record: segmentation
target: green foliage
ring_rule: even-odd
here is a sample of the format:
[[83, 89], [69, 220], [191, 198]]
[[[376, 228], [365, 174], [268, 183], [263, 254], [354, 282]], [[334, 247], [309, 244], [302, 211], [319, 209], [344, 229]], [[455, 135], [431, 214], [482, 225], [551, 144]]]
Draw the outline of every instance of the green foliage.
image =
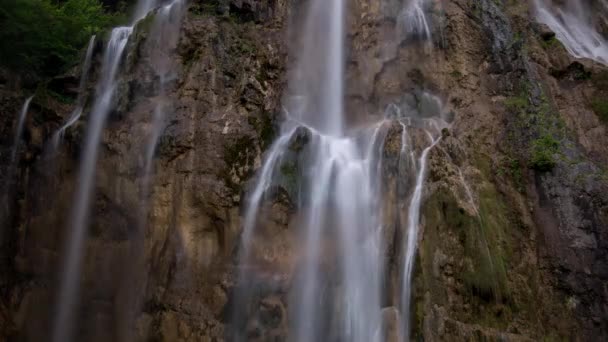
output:
[[608, 123], [608, 100], [607, 100], [600, 98], [596, 98], [591, 101], [591, 107], [601, 120]]
[[[558, 114], [552, 113], [552, 109], [546, 97], [541, 95], [539, 104], [533, 104], [527, 95], [530, 85], [524, 84], [521, 88], [519, 95], [506, 99], [504, 103], [507, 108], [512, 112], [517, 115], [517, 129], [521, 132], [529, 132], [529, 141], [527, 138], [528, 163], [529, 167], [540, 172], [551, 171], [556, 164], [560, 151], [560, 142], [566, 134], [565, 128], [565, 124]], [[519, 179], [521, 179], [521, 172], [517, 170], [520, 163], [512, 163], [509, 172], [517, 184]]]
[[552, 135], [546, 134], [532, 141], [532, 146], [530, 160], [530, 164], [532, 168], [542, 172], [549, 171], [554, 167], [556, 163], [556, 159], [555, 155], [559, 150], [559, 143]]
[[272, 142], [275, 135], [275, 128], [272, 121], [271, 115], [269, 113], [265, 113], [259, 116], [252, 116], [248, 117], [249, 124], [253, 126], [256, 130], [261, 143], [263, 149], [267, 148]]
[[458, 70], [453, 70], [450, 74], [453, 78], [458, 79], [459, 79], [463, 76], [461, 72]]
[[541, 40], [541, 46], [545, 49], [549, 49], [555, 46], [559, 46], [559, 42], [555, 36], [551, 36], [550, 38]]
[[518, 96], [512, 97], [505, 99], [504, 103], [508, 109], [513, 111], [520, 112], [524, 110], [529, 106], [529, 102], [527, 96], [523, 94]]
[[516, 188], [520, 192], [524, 192], [524, 179], [522, 170], [521, 165], [519, 160], [510, 156], [503, 159], [496, 173], [501, 176], [509, 176], [513, 182]]
[[0, 10], [0, 64], [17, 72], [32, 72], [42, 76], [55, 74], [76, 61], [79, 52], [86, 44], [92, 34], [98, 33], [117, 22], [118, 17], [105, 11], [99, 0], [66, 0], [62, 1], [42, 0], [2, 0]]

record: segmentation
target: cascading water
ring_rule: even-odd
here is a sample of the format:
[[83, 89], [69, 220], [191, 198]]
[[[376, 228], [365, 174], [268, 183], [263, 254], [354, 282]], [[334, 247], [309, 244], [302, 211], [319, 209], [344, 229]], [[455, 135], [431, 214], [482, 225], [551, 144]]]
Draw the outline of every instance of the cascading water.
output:
[[412, 276], [416, 254], [419, 230], [420, 210], [422, 198], [422, 194], [427, 166], [427, 160], [430, 150], [439, 142], [442, 128], [448, 126], [442, 119], [426, 119], [422, 121], [424, 135], [426, 135], [427, 142], [417, 161], [414, 156], [414, 147], [409, 141], [408, 130], [421, 128], [411, 125], [411, 119], [406, 126], [402, 121], [403, 133], [401, 155], [403, 159], [407, 160], [406, 165], [410, 169], [407, 174], [415, 174], [415, 181], [413, 191], [407, 212], [406, 236], [403, 251], [403, 265], [401, 291], [401, 314], [402, 320], [401, 325], [401, 329], [402, 342], [409, 341], [410, 329], [411, 291], [412, 293]]
[[399, 175], [405, 178], [398, 185], [398, 194], [401, 198], [409, 196], [409, 202], [403, 202], [401, 224], [405, 229], [402, 249], [400, 295], [401, 299], [399, 305], [400, 319], [399, 340], [405, 342], [410, 340], [410, 319], [412, 288], [412, 277], [416, 255], [419, 232], [420, 211], [422, 203], [428, 156], [433, 147], [439, 143], [442, 129], [448, 127], [447, 119], [443, 112], [443, 104], [439, 98], [426, 92], [416, 94], [416, 105], [412, 106], [405, 103], [399, 104], [391, 103], [387, 109], [388, 116], [396, 118], [399, 122], [401, 127], [401, 145], [399, 163]]
[[162, 0], [139, 0], [137, 3], [133, 17], [133, 22], [136, 22], [144, 18], [148, 13], [159, 5]]
[[[289, 86], [287, 120], [283, 123], [282, 134], [269, 150], [254, 187], [248, 198], [241, 243], [239, 277], [234, 301], [237, 308], [233, 317], [237, 341], [246, 340], [245, 308], [256, 292], [248, 287], [253, 281], [256, 259], [252, 246], [259, 214], [266, 196], [276, 184], [284, 160], [291, 157], [290, 144], [301, 134], [309, 135], [302, 165], [298, 204], [302, 217], [297, 224], [301, 247], [292, 277], [289, 297], [290, 317], [289, 340], [301, 342], [331, 340], [371, 342], [382, 341], [385, 255], [381, 211], [382, 201], [380, 176], [384, 143], [390, 120], [384, 119], [364, 128], [349, 130], [343, 113], [344, 41], [344, 2], [339, 0], [313, 0], [308, 5], [300, 43], [297, 47], [298, 57]], [[415, 184], [407, 215], [407, 237], [404, 248], [402, 301], [404, 316], [400, 321], [408, 331], [410, 285], [418, 231], [419, 215], [428, 153], [439, 140], [441, 128], [447, 126], [441, 118], [427, 118], [410, 113], [408, 118], [397, 116], [404, 128], [402, 153], [413, 160], [408, 172], [415, 175]], [[417, 34], [423, 39], [430, 39], [430, 29], [424, 13], [422, 1], [412, 1], [403, 13], [417, 20], [408, 29], [407, 34]], [[407, 145], [407, 131], [425, 132], [426, 143], [417, 159], [414, 146]], [[423, 93], [420, 100], [422, 104], [433, 103], [436, 97]]]
[[[4, 186], [4, 190], [2, 194], [2, 210], [0, 213], [0, 218], [5, 219], [11, 210], [11, 205], [10, 205], [13, 188], [14, 182], [13, 184], [17, 163], [17, 156], [28, 111], [32, 100], [34, 96], [33, 95], [26, 99], [20, 112], [17, 121], [14, 138], [7, 170], [7, 173]], [[3, 234], [0, 234], [0, 246], [2, 243]], [[4, 222], [0, 224], [0, 228], [4, 228]]]
[[[70, 341], [73, 329], [74, 313], [77, 308], [79, 292], [79, 284], [86, 232], [87, 222], [89, 215], [95, 175], [95, 168], [101, 136], [108, 115], [113, 104], [113, 99], [117, 84], [116, 75], [126, 46], [136, 23], [157, 5], [157, 1], [141, 0], [137, 6], [132, 26], [124, 27], [118, 27], [113, 29], [104, 54], [99, 82], [97, 88], [95, 98], [90, 115], [84, 146], [81, 152], [82, 158], [74, 200], [69, 222], [68, 238], [64, 255], [64, 261], [58, 299], [57, 298], [58, 307], [55, 318], [53, 337], [53, 341], [58, 342]], [[176, 0], [161, 9], [161, 14], [166, 13], [170, 14], [174, 4], [179, 3], [182, 9], [183, 0]], [[158, 138], [153, 133], [154, 145]]]
[[101, 79], [96, 92], [96, 98], [90, 116], [84, 146], [81, 152], [82, 158], [74, 200], [69, 222], [68, 239], [64, 256], [64, 263], [58, 300], [58, 309], [54, 327], [53, 342], [71, 341], [73, 315], [77, 305], [78, 291], [86, 228], [92, 194], [98, 150], [102, 131], [105, 125], [106, 118], [111, 108], [114, 91], [116, 87], [116, 75], [124, 49], [132, 32], [132, 27], [118, 27], [113, 30], [104, 55], [101, 74]]
[[9, 177], [11, 177], [11, 174], [16, 158], [24, 128], [25, 122], [30, 105], [31, 102], [34, 96], [30, 96], [30, 97], [26, 99], [18, 117], [17, 125], [15, 130], [15, 134], [9, 162]]
[[150, 61], [159, 79], [159, 93], [155, 100], [156, 104], [151, 122], [148, 141], [143, 152], [143, 168], [140, 175], [141, 179], [140, 196], [140, 211], [137, 218], [135, 232], [130, 240], [130, 250], [128, 260], [124, 260], [128, 270], [119, 294], [123, 299], [118, 322], [118, 333], [120, 341], [133, 341], [132, 335], [135, 327], [136, 315], [140, 312], [146, 283], [146, 269], [144, 259], [144, 248], [145, 228], [148, 218], [153, 171], [154, 157], [157, 146], [165, 126], [166, 117], [171, 111], [172, 106], [166, 94], [167, 81], [175, 78], [174, 72], [175, 68], [171, 53], [176, 49], [183, 15], [185, 8], [185, 0], [174, 0], [157, 11], [147, 44], [151, 52]]
[[551, 30], [555, 32], [557, 38], [561, 42], [571, 55], [577, 58], [588, 58], [603, 64], [608, 64], [608, 42], [596, 29], [590, 15], [590, 9], [585, 6], [584, 2], [577, 0], [571, 0], [565, 1], [565, 5], [548, 0], [535, 0], [537, 21], [546, 24]]
[[425, 7], [427, 4], [427, 0], [409, 0], [398, 17], [398, 25], [401, 31], [409, 35], [419, 36], [422, 39], [430, 40], [431, 36], [431, 28], [425, 12]]
[[68, 119], [63, 126], [60, 127], [55, 133], [51, 139], [51, 149], [53, 152], [57, 150], [66, 130], [78, 121], [82, 114], [85, 103], [85, 90], [91, 65], [93, 50], [96, 39], [94, 34], [90, 39], [86, 52], [79, 84], [78, 95], [76, 102], [76, 107], [73, 111]]

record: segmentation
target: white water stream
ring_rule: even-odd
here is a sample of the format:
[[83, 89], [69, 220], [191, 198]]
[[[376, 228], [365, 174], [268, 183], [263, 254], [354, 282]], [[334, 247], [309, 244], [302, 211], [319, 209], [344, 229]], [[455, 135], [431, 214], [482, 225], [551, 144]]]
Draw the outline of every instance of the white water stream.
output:
[[94, 45], [97, 37], [94, 34], [90, 39], [86, 52], [81, 73], [76, 104], [75, 108], [68, 119], [55, 133], [51, 139], [51, 148], [53, 152], [57, 151], [66, 130], [78, 121], [80, 118], [84, 109], [86, 92], [86, 85], [90, 70]]
[[538, 21], [547, 25], [551, 30], [555, 32], [557, 38], [561, 42], [571, 55], [577, 58], [588, 58], [603, 64], [608, 64], [608, 41], [597, 31], [591, 15], [592, 10], [585, 1], [575, 0], [567, 0], [559, 3], [549, 0], [535, 0], [536, 14]]
[[[9, 163], [9, 177], [12, 177], [12, 171], [14, 167], [16, 160], [17, 154], [19, 147], [28, 111], [32, 100], [34, 96], [30, 96], [30, 97], [26, 99], [21, 110], [19, 114], [15, 131], [15, 135], [13, 141]], [[9, 182], [11, 181], [9, 178]]]
[[[17, 166], [18, 166], [18, 158], [17, 158], [25, 124], [31, 102], [34, 96], [33, 95], [26, 99], [18, 116], [15, 129], [15, 133], [6, 172], [6, 178], [2, 184], [3, 188], [0, 199], [2, 201], [0, 213], [0, 218], [4, 220], [8, 219], [11, 208], [11, 201], [14, 187], [14, 178]], [[4, 231], [0, 232], [0, 246], [3, 243]], [[4, 229], [6, 222], [0, 222], [0, 228]]]
[[[81, 151], [82, 156], [71, 213], [69, 218], [68, 237], [63, 256], [64, 259], [57, 302], [52, 341], [57, 342], [71, 341], [73, 337], [74, 324], [79, 303], [79, 288], [82, 263], [84, 255], [84, 247], [93, 194], [95, 178], [95, 171], [102, 134], [108, 115], [112, 109], [115, 92], [117, 85], [117, 75], [127, 44], [137, 22], [143, 18], [158, 5], [157, 1], [140, 0], [137, 6], [131, 26], [113, 28], [102, 61], [100, 77], [91, 111], [88, 117], [88, 122], [84, 145]], [[159, 17], [174, 19], [173, 15], [174, 4], [179, 4], [178, 8], [183, 8], [183, 0], [175, 0], [159, 9]], [[156, 146], [162, 124], [162, 116], [155, 120], [155, 127], [152, 132], [150, 144]], [[151, 160], [154, 148], [147, 148], [146, 153], [146, 173], [143, 177], [148, 177], [151, 169]], [[157, 107], [157, 116], [162, 114], [162, 107]], [[144, 186], [147, 194], [147, 179]], [[164, 70], [164, 64], [158, 68]], [[80, 114], [73, 120], [77, 120]]]
[[[391, 120], [385, 119], [356, 130], [349, 129], [343, 109], [344, 85], [344, 25], [345, 5], [342, 0], [311, 0], [307, 7], [297, 51], [297, 58], [289, 86], [287, 119], [283, 124], [282, 133], [269, 150], [248, 199], [244, 215], [237, 292], [235, 296], [235, 341], [246, 341], [246, 308], [255, 291], [251, 286], [254, 267], [252, 244], [266, 193], [273, 188], [285, 158], [289, 158], [291, 142], [301, 133], [308, 136], [299, 189], [298, 204], [301, 219], [297, 224], [298, 254], [289, 294], [289, 340], [299, 342], [336, 340], [362, 342], [382, 341], [385, 260], [385, 243], [383, 234], [381, 174], [384, 143]], [[406, 236], [403, 247], [403, 271], [401, 289], [402, 337], [408, 337], [411, 282], [428, 154], [439, 140], [441, 128], [447, 125], [439, 118], [421, 118], [415, 117], [397, 117], [404, 127], [402, 153], [410, 160], [408, 170], [415, 179], [407, 212]], [[414, 34], [429, 40], [431, 31], [424, 10], [425, 1], [409, 1], [401, 16], [408, 34]], [[408, 130], [425, 132], [428, 141], [419, 154], [407, 138]], [[424, 92], [420, 103], [432, 103], [435, 98]]]

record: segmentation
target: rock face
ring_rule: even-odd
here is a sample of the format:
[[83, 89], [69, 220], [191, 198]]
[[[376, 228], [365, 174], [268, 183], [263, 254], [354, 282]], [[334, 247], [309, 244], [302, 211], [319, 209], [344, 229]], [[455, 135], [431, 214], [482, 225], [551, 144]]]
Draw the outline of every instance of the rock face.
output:
[[[430, 154], [414, 280], [412, 338], [433, 341], [507, 340], [512, 341], [567, 340], [608, 340], [608, 133], [598, 102], [608, 91], [606, 66], [572, 58], [545, 28], [534, 23], [529, 4], [484, 0], [430, 1], [433, 35], [430, 44], [401, 32], [403, 1], [355, 0], [349, 2], [346, 113], [355, 125], [384, 115], [391, 103], [435, 116], [436, 106], [425, 94], [435, 93], [451, 126]], [[289, 322], [286, 275], [295, 263], [292, 252], [298, 245], [292, 228], [299, 218], [293, 186], [297, 174], [298, 154], [308, 143], [304, 131], [290, 144], [293, 154], [282, 169], [277, 192], [263, 207], [264, 230], [255, 237], [256, 299], [248, 308], [234, 308], [232, 299], [242, 215], [247, 191], [281, 120], [281, 98], [286, 89], [289, 22], [297, 21], [301, 3], [281, 0], [190, 1], [172, 57], [176, 67], [164, 91], [173, 104], [155, 152], [153, 186], [143, 199], [142, 169], [156, 105], [160, 95], [153, 66], [154, 44], [147, 18], [137, 27], [122, 66], [116, 105], [103, 137], [102, 155], [98, 163], [95, 204], [86, 249], [78, 327], [79, 341], [113, 340], [218, 341], [234, 338], [236, 330], [254, 341], [285, 341]], [[70, 105], [49, 96], [36, 96], [28, 121], [19, 168], [3, 219], [0, 290], [0, 339], [45, 341], [51, 328], [61, 254], [79, 159], [84, 121], [69, 130], [62, 150], [52, 159], [45, 153], [45, 142], [70, 112]], [[398, 189], [409, 182], [398, 160], [401, 126], [391, 127], [385, 142], [382, 174], [385, 193], [387, 223], [388, 294], [383, 312], [387, 341], [399, 341], [397, 302], [395, 288], [403, 228], [397, 219], [408, 201]], [[8, 159], [14, 120], [26, 92], [6, 82], [0, 87], [0, 161]], [[73, 74], [51, 83], [60, 90], [78, 82]], [[234, 327], [234, 311], [245, 311], [247, 318]], [[98, 43], [93, 74], [97, 74], [103, 43]], [[141, 201], [151, 207], [142, 220]], [[9, 177], [3, 161], [0, 172], [3, 181]], [[137, 232], [143, 221], [143, 235]]]

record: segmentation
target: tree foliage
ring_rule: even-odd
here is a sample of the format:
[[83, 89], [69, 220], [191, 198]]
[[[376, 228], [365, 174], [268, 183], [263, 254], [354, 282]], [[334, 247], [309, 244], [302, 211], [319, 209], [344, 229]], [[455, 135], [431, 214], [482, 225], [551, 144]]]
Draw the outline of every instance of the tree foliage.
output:
[[118, 19], [116, 15], [106, 12], [102, 4], [97, 0], [0, 0], [0, 64], [17, 72], [31, 72], [42, 76], [56, 74], [75, 61], [79, 52], [89, 39], [91, 35], [99, 32], [116, 23]]

